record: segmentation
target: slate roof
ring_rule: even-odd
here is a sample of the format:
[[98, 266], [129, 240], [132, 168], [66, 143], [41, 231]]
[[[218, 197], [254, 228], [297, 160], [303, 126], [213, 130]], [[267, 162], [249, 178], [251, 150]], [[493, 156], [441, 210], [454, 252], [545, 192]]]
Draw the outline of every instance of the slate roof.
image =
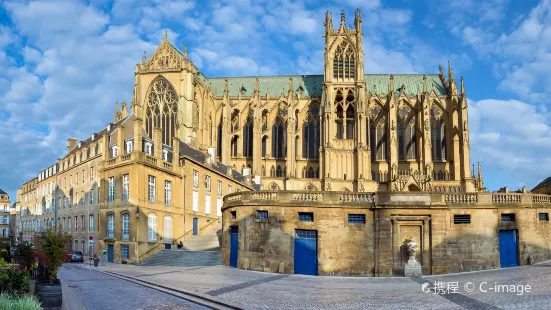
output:
[[[115, 131], [115, 129], [128, 119], [132, 117], [134, 115], [132, 114], [128, 116], [127, 116], [116, 122], [107, 124], [102, 130], [97, 133], [93, 133], [96, 135], [94, 140], [92, 140], [91, 134], [87, 139], [79, 141], [81, 143], [81, 147], [79, 149], [78, 145], [78, 141], [76, 147], [69, 151], [69, 153], [64, 156], [70, 155], [75, 153], [79, 150], [85, 148], [86, 148], [94, 141], [95, 141], [105, 133], [109, 134], [109, 135]], [[107, 129], [109, 126], [109, 130]]]
[[7, 193], [1, 189], [0, 190], [0, 195], [7, 195]]
[[533, 191], [540, 188], [548, 185], [551, 184], [551, 177], [548, 177], [545, 179], [533, 188], [532, 191]]
[[[205, 163], [206, 155], [202, 152], [193, 148], [188, 144], [184, 142], [180, 141], [180, 156], [184, 156], [189, 158], [201, 164]], [[225, 165], [219, 162], [211, 165], [212, 169], [224, 175], [227, 175], [228, 166]], [[232, 178], [240, 182], [244, 182], [245, 177], [234, 169], [232, 169]]]
[[[285, 76], [237, 77], [219, 78], [208, 78], [207, 83], [212, 89], [214, 94], [221, 97], [224, 93], [225, 79], [229, 80], [228, 81], [229, 96], [238, 96], [239, 92], [243, 89], [241, 95], [245, 97], [253, 96], [256, 85], [256, 80], [258, 77], [261, 96], [265, 96], [269, 90], [271, 96], [280, 96], [282, 93], [287, 95], [289, 87], [289, 79], [292, 79], [294, 91], [297, 91], [301, 85], [303, 89], [302, 96], [311, 97], [315, 93], [320, 96], [324, 77], [323, 75], [287, 75]], [[447, 95], [447, 91], [437, 74], [394, 74], [394, 84], [397, 93], [403, 84], [405, 88], [406, 95], [415, 95], [423, 90], [423, 76], [427, 76], [427, 83], [429, 92], [434, 87], [437, 94], [442, 95]], [[386, 95], [388, 92], [388, 87], [390, 79], [390, 74], [366, 74], [365, 77], [367, 90], [371, 93], [375, 93], [379, 95]]]

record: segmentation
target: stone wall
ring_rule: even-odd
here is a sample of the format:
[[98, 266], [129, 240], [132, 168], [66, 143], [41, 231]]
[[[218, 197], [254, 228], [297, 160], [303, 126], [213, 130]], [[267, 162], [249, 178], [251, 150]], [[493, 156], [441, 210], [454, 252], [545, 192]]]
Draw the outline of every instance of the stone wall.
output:
[[[415, 259], [421, 263], [423, 274], [442, 274], [500, 268], [499, 230], [518, 230], [518, 264], [523, 265], [551, 259], [550, 221], [540, 220], [539, 213], [550, 213], [551, 204], [537, 199], [532, 195], [501, 200], [488, 194], [462, 199], [457, 203], [445, 202], [451, 200], [447, 195], [415, 194], [379, 194], [371, 202], [366, 194], [340, 193], [254, 192], [226, 196], [223, 211], [223, 241], [222, 254], [224, 264], [229, 265], [230, 226], [238, 226], [239, 240], [238, 268], [269, 272], [294, 273], [294, 239], [295, 229], [317, 230], [318, 275], [401, 276], [408, 257], [404, 246], [411, 237], [415, 238], [420, 246]], [[365, 214], [366, 224], [348, 224], [348, 214]], [[311, 212], [314, 216], [313, 222], [302, 222], [298, 220], [298, 212]], [[454, 223], [454, 215], [470, 215], [470, 223]], [[515, 222], [501, 222], [501, 213], [515, 213]], [[269, 212], [268, 221], [256, 220], [256, 213], [260, 210]], [[235, 212], [236, 218], [232, 219], [231, 212]]]

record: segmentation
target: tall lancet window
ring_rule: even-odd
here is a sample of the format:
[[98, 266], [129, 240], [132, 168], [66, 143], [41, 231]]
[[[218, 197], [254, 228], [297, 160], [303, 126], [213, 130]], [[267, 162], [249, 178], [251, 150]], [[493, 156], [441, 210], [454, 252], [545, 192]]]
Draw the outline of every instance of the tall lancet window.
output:
[[336, 139], [354, 139], [355, 131], [355, 98], [353, 93], [350, 89], [348, 92], [346, 98], [344, 98], [342, 91], [339, 89], [335, 98], [336, 111], [335, 109], [336, 117], [335, 121], [336, 123]]
[[222, 152], [223, 152], [222, 148], [223, 142], [222, 144], [223, 134], [223, 116], [221, 116], [220, 121], [217, 128], [217, 150], [216, 150], [219, 161], [222, 157]]
[[162, 143], [168, 145], [172, 145], [172, 139], [176, 134], [178, 106], [177, 105], [177, 95], [172, 85], [164, 77], [160, 76], [155, 78], [148, 91], [146, 110], [146, 133], [153, 139], [153, 129], [158, 126], [162, 131]]
[[245, 123], [243, 127], [243, 156], [248, 157], [252, 157], [253, 155], [253, 114], [253, 110], [249, 110], [249, 113], [245, 121]]
[[443, 111], [436, 107], [431, 108], [431, 131], [432, 153], [432, 157], [434, 161], [441, 161], [446, 160], [446, 133], [444, 115]]
[[278, 109], [276, 119], [275, 117], [274, 123], [272, 127], [272, 134], [271, 138], [272, 142], [272, 156], [275, 158], [281, 158], [279, 159], [285, 158], [286, 154], [286, 143], [287, 121], [287, 109], [281, 105]]
[[404, 104], [398, 111], [398, 154], [399, 160], [405, 160], [416, 159], [416, 136], [415, 119], [414, 112], [411, 111], [409, 107]]
[[319, 115], [319, 107], [311, 107], [308, 111], [303, 125], [302, 156], [303, 158], [314, 159], [318, 159], [319, 157], [320, 134]]
[[376, 105], [370, 110], [370, 147], [372, 160], [386, 160], [387, 148], [386, 120], [384, 116], [380, 107]]
[[354, 79], [355, 75], [355, 52], [351, 45], [348, 42], [344, 41], [336, 48], [333, 61], [333, 78], [339, 80]]

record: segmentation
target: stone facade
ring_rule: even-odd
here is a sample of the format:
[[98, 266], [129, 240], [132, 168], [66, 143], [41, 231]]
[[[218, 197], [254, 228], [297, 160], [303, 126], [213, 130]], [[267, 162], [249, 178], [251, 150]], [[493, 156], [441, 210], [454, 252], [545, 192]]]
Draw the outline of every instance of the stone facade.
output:
[[7, 193], [0, 189], [0, 240], [8, 241], [10, 237], [10, 212], [11, 208], [9, 195]]
[[[223, 211], [223, 240], [222, 257], [225, 264], [230, 264], [230, 227], [238, 227], [238, 268], [271, 272], [294, 273], [294, 242], [296, 229], [317, 230], [317, 247], [318, 275], [401, 276], [408, 257], [406, 250], [407, 241], [414, 236], [419, 246], [415, 259], [421, 263], [423, 275], [440, 274], [500, 268], [500, 254], [499, 231], [514, 230], [518, 238], [518, 264], [523, 265], [551, 259], [551, 228], [548, 221], [551, 204], [551, 196], [530, 194], [475, 193], [467, 194], [394, 193], [306, 192], [282, 191], [278, 192], [254, 192], [238, 193], [226, 196]], [[365, 224], [350, 223], [347, 219], [348, 214], [365, 214]], [[299, 211], [313, 214], [313, 222], [301, 222], [298, 218]], [[470, 223], [458, 223], [455, 215], [469, 215]], [[268, 220], [259, 220], [256, 216], [256, 211], [268, 211]], [[514, 214], [515, 222], [506, 222], [501, 214]], [[232, 218], [234, 211], [236, 218]]]

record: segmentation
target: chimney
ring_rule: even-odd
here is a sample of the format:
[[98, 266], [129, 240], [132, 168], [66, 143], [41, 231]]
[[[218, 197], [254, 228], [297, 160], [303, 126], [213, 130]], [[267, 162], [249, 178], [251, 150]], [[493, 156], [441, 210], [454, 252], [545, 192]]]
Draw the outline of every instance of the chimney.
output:
[[121, 114], [121, 118], [126, 118], [128, 115], [127, 105], [126, 101], [123, 101], [122, 103]]
[[247, 177], [248, 175], [250, 178], [251, 174], [251, 168], [247, 167], [244, 167], [242, 172], [243, 176]]
[[69, 152], [77, 146], [78, 141], [77, 139], [69, 138], [68, 141], [67, 148], [67, 152]]
[[210, 155], [210, 159], [211, 163], [212, 164], [216, 165], [217, 163], [217, 159], [216, 148], [214, 147], [209, 147], [208, 150], [208, 154]]

